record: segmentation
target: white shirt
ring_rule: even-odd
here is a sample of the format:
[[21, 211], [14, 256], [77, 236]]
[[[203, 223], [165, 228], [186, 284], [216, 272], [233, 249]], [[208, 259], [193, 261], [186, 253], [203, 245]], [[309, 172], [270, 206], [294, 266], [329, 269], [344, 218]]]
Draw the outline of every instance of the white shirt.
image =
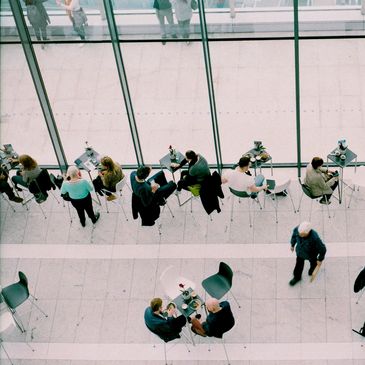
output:
[[253, 177], [242, 172], [237, 168], [234, 170], [230, 170], [225, 173], [224, 176], [228, 181], [228, 186], [233, 189], [237, 191], [243, 192], [244, 191], [250, 194], [251, 192], [249, 188], [251, 186], [255, 184], [254, 178]]

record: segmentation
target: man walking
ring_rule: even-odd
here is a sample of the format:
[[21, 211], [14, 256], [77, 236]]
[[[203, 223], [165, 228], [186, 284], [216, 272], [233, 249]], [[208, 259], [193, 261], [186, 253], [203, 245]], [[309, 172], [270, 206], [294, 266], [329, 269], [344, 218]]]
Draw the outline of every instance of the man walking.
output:
[[301, 276], [303, 271], [304, 265], [305, 260], [309, 260], [310, 264], [310, 268], [307, 275], [312, 275], [316, 267], [320, 266], [325, 257], [326, 251], [326, 247], [323, 243], [316, 231], [311, 228], [311, 223], [307, 222], [302, 222], [300, 225], [294, 228], [291, 239], [291, 251], [293, 252], [295, 247], [297, 256], [296, 263], [293, 273], [294, 277], [289, 283], [292, 287], [301, 280]]

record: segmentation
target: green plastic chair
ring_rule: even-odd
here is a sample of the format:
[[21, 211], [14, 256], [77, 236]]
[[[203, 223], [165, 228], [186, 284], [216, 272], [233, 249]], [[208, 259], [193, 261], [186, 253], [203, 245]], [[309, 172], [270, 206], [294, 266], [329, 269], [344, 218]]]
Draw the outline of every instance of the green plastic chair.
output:
[[[10, 285], [2, 289], [0, 299], [1, 302], [4, 301], [13, 316], [15, 322], [21, 331], [25, 333], [25, 329], [23, 324], [19, 318], [17, 318], [15, 309], [23, 303], [28, 299], [29, 299], [34, 306], [46, 317], [49, 316], [34, 302], [38, 299], [29, 292], [28, 285], [28, 281], [26, 276], [23, 272], [19, 271], [18, 274], [19, 278], [19, 282]], [[32, 299], [29, 298], [32, 297]]]

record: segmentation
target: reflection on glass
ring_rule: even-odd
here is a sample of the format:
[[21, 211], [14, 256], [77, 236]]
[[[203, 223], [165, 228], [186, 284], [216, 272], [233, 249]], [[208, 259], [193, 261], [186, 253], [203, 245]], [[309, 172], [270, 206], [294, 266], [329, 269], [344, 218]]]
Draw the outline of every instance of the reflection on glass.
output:
[[[168, 34], [173, 38], [177, 38], [174, 22], [172, 9], [172, 5], [169, 0], [155, 0], [153, 6], [155, 8], [158, 21], [160, 25], [160, 31], [162, 40], [166, 39]], [[166, 28], [165, 19], [168, 24]], [[166, 44], [165, 40], [161, 43]]]
[[[47, 27], [50, 22], [50, 19], [46, 10], [43, 5], [42, 0], [25, 0], [26, 9], [27, 17], [33, 29], [38, 41], [44, 40], [42, 41], [48, 40], [47, 35]], [[42, 49], [44, 46], [42, 44]]]

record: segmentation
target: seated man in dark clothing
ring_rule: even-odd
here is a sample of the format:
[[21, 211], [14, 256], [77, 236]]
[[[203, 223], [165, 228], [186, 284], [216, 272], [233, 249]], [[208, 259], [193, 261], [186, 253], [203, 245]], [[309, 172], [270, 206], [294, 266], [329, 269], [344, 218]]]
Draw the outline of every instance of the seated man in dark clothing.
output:
[[2, 167], [0, 167], [0, 193], [4, 193], [8, 195], [9, 200], [13, 201], [17, 203], [21, 203], [23, 200], [23, 199], [15, 195], [12, 188], [7, 181], [8, 179], [8, 174], [6, 169]]
[[206, 177], [210, 175], [209, 167], [206, 159], [202, 155], [198, 154], [191, 150], [188, 150], [185, 154], [185, 158], [179, 163], [172, 163], [171, 167], [175, 170], [183, 166], [187, 163], [189, 164], [188, 170], [181, 173], [181, 178], [178, 182], [177, 190], [180, 191], [183, 189], [187, 190], [189, 186], [202, 183]]
[[201, 323], [196, 317], [191, 320], [192, 326], [192, 331], [200, 335], [205, 337], [205, 336], [222, 338], [223, 334], [228, 331], [234, 326], [235, 322], [230, 306], [230, 304], [226, 301], [220, 302], [215, 298], [209, 298], [206, 302], [206, 307], [209, 313], [207, 317], [205, 322]]
[[146, 180], [149, 175], [151, 171], [151, 167], [141, 166], [138, 170], [131, 173], [130, 178], [131, 182], [132, 190], [135, 195], [141, 199], [143, 206], [147, 207], [154, 204], [160, 205], [164, 205], [164, 200], [168, 198], [176, 189], [176, 185], [173, 181], [167, 182], [163, 170], [154, 175], [150, 179]]
[[162, 299], [158, 298], [151, 299], [150, 307], [146, 308], [144, 316], [145, 323], [149, 330], [159, 336], [163, 340], [167, 342], [180, 337], [180, 333], [182, 329], [186, 323], [186, 318], [182, 315], [176, 317], [176, 308], [171, 302], [166, 309], [167, 316], [164, 315], [164, 311], [162, 309]]

